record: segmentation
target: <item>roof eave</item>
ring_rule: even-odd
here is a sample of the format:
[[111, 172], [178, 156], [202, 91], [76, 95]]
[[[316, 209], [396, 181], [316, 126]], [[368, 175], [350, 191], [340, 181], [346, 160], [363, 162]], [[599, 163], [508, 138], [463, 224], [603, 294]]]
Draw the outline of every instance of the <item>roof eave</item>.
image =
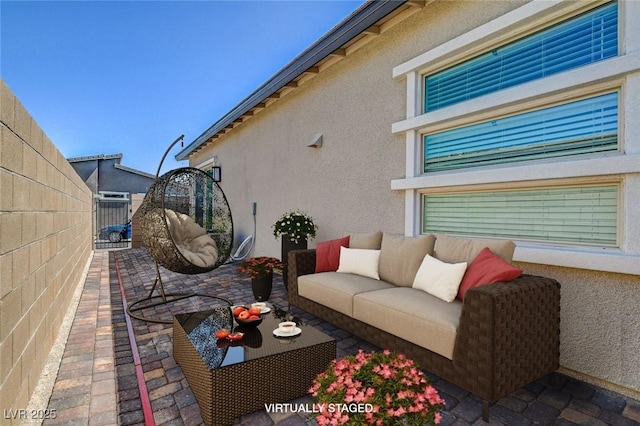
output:
[[374, 0], [364, 4], [278, 72], [221, 118], [175, 156], [175, 159], [179, 161], [187, 159], [190, 155], [223, 129], [232, 124], [286, 85], [345, 44], [362, 33], [377, 22], [404, 4], [407, 0]]

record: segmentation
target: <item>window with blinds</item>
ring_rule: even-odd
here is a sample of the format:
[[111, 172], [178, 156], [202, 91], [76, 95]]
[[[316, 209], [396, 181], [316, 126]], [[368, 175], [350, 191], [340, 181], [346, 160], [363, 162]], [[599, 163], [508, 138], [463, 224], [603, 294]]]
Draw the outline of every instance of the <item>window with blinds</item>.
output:
[[516, 115], [484, 122], [460, 128], [423, 136], [424, 151], [424, 172], [431, 172], [528, 160], [551, 158], [618, 150], [618, 92], [613, 92], [602, 95]]
[[423, 195], [423, 232], [497, 237], [520, 240], [588, 244], [613, 247], [617, 246], [618, 210], [618, 185], [603, 185], [599, 186], [569, 187], [430, 195]]
[[439, 72], [424, 77], [425, 97], [424, 111], [427, 112], [560, 72], [589, 64], [618, 55], [618, 17], [617, 2], [612, 2], [541, 31], [483, 54]]

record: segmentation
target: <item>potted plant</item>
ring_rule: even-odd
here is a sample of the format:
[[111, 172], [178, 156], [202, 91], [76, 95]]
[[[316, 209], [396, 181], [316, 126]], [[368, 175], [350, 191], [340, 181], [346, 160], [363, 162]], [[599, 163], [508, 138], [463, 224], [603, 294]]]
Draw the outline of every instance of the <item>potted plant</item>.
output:
[[422, 371], [414, 362], [403, 355], [386, 350], [379, 352], [366, 353], [361, 350], [355, 355], [351, 355], [332, 362], [326, 371], [318, 375], [309, 390], [316, 402], [317, 413], [316, 420], [318, 425], [344, 425], [357, 426], [366, 424], [383, 425], [412, 425], [437, 424], [441, 421], [440, 409], [444, 408], [444, 401]]
[[284, 265], [278, 258], [262, 256], [260, 257], [253, 257], [245, 259], [238, 267], [238, 272], [248, 275], [251, 279], [252, 283], [252, 289], [254, 296], [257, 301], [264, 301], [269, 299], [272, 290], [273, 270], [276, 269], [283, 269]]
[[285, 239], [297, 243], [301, 241], [305, 241], [316, 236], [317, 227], [314, 223], [313, 218], [305, 212], [298, 210], [293, 210], [282, 215], [273, 225], [273, 235], [277, 238]]
[[306, 249], [308, 239], [316, 237], [317, 226], [314, 222], [312, 217], [305, 212], [298, 210], [293, 210], [282, 215], [273, 225], [273, 234], [276, 239], [281, 238], [281, 259], [285, 264], [283, 271], [283, 280], [285, 287], [287, 291], [287, 270], [286, 265], [289, 251]]

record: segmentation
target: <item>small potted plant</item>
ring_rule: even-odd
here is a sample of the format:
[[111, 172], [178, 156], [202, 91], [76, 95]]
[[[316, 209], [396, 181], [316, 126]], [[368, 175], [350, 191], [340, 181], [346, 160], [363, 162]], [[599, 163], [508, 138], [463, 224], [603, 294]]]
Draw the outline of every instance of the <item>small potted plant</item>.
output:
[[379, 425], [411, 425], [438, 424], [441, 419], [440, 409], [444, 408], [444, 401], [422, 371], [414, 362], [403, 355], [386, 350], [379, 352], [366, 353], [361, 350], [355, 355], [351, 355], [332, 362], [326, 371], [318, 375], [309, 390], [317, 404], [318, 412], [316, 419], [318, 425], [342, 425], [357, 426], [366, 424]]
[[276, 239], [281, 238], [281, 259], [285, 264], [283, 271], [283, 281], [287, 291], [287, 272], [286, 263], [288, 260], [288, 253], [292, 250], [302, 250], [307, 248], [307, 243], [308, 239], [315, 238], [317, 229], [312, 217], [305, 212], [298, 210], [293, 210], [282, 215], [273, 225], [273, 234]]
[[253, 257], [245, 259], [238, 267], [238, 272], [248, 275], [251, 279], [252, 283], [252, 291], [257, 301], [266, 301], [270, 296], [272, 288], [273, 274], [273, 269], [283, 269], [284, 265], [278, 258], [262, 256], [260, 257]]
[[273, 235], [277, 238], [287, 239], [296, 243], [298, 243], [303, 240], [307, 240], [316, 236], [317, 227], [314, 223], [313, 218], [306, 213], [299, 210], [294, 210], [284, 214], [273, 224]]

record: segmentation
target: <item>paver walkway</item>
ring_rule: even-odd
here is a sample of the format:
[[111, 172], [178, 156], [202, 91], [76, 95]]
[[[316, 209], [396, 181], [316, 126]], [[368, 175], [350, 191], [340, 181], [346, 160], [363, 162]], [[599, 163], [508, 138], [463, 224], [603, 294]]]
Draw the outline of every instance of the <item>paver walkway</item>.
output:
[[[67, 346], [49, 406], [58, 410], [58, 418], [44, 424], [103, 424], [143, 425], [145, 421], [132, 349], [130, 344], [115, 266], [117, 262], [128, 303], [147, 294], [156, 273], [152, 261], [144, 248], [110, 253], [106, 255], [96, 253]], [[640, 425], [640, 402], [560, 374], [555, 374], [552, 386], [544, 379], [533, 383], [500, 400], [490, 408], [491, 424], [522, 425], [544, 424], [553, 425]], [[158, 425], [200, 425], [202, 421], [197, 403], [181, 370], [172, 357], [172, 325], [147, 323], [133, 319], [132, 323], [154, 421]], [[251, 302], [253, 298], [249, 279], [237, 275], [235, 265], [226, 265], [210, 273], [188, 276], [163, 271], [164, 282], [169, 291], [176, 291], [176, 287], [223, 296], [236, 303]], [[473, 395], [443, 380], [433, 377], [437, 389], [446, 402], [446, 409], [443, 413], [442, 425], [481, 425], [481, 402]], [[338, 357], [357, 352], [359, 348], [369, 351], [379, 349], [340, 329], [298, 309], [293, 309], [295, 314], [338, 340]], [[237, 419], [236, 425], [314, 425], [315, 421], [300, 413], [268, 413], [263, 410]], [[270, 302], [286, 307], [286, 296], [281, 278], [276, 277]], [[311, 402], [308, 396], [294, 402]], [[110, 307], [107, 299], [110, 292]]]
[[44, 425], [116, 425], [118, 420], [116, 378], [113, 351], [113, 335], [111, 315], [111, 296], [109, 290], [109, 256], [107, 252], [96, 252], [93, 258], [67, 341], [63, 356], [48, 407], [51, 413], [55, 412], [55, 419], [45, 419]]

